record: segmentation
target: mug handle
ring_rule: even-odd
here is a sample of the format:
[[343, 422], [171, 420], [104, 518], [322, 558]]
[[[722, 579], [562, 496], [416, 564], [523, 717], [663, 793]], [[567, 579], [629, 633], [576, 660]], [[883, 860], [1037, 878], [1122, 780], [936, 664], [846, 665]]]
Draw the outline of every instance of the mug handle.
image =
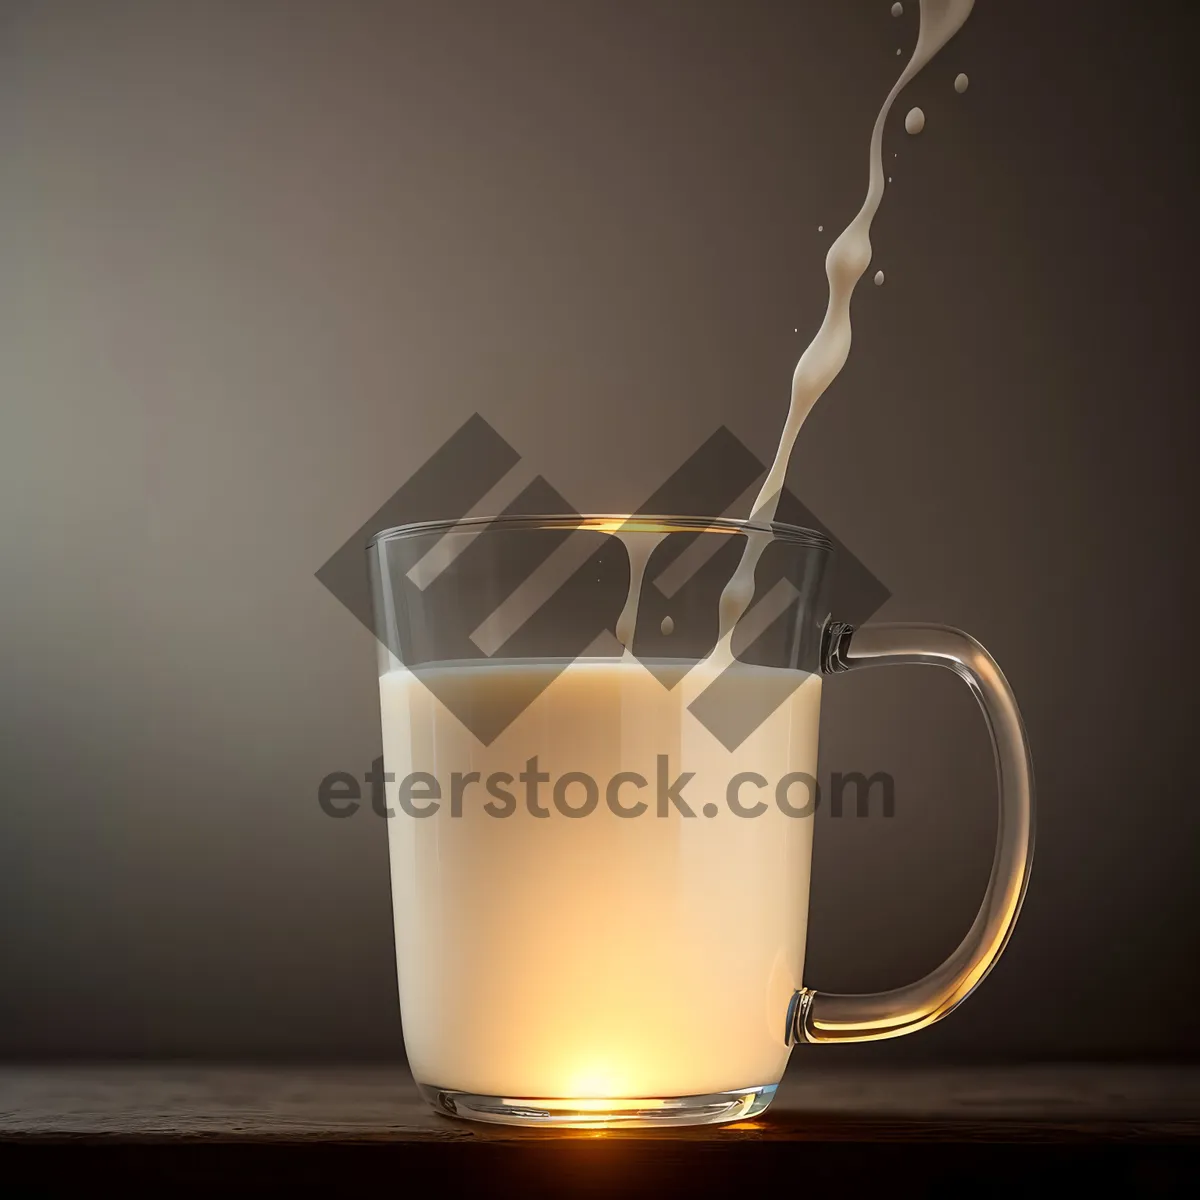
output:
[[1016, 700], [999, 667], [983, 646], [962, 631], [940, 625], [884, 624], [859, 628], [835, 623], [826, 627], [821, 666], [827, 674], [880, 665], [923, 664], [949, 668], [963, 678], [978, 700], [992, 740], [999, 785], [999, 817], [996, 847], [990, 877], [977, 918], [956, 950], [937, 968], [916, 983], [888, 991], [865, 994], [832, 994], [801, 987], [792, 999], [788, 1022], [789, 1040], [817, 1043], [867, 1041], [909, 1034], [943, 1018], [966, 998], [989, 972], [1007, 943], [1024, 897], [1033, 856], [1034, 830], [1034, 793], [1030, 750]]

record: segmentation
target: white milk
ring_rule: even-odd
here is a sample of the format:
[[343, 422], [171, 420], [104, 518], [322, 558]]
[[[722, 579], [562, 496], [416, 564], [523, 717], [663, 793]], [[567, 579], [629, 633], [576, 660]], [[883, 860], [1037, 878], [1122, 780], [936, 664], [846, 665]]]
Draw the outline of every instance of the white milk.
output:
[[[812, 831], [812, 816], [788, 816], [775, 804], [775, 784], [790, 771], [816, 775], [820, 677], [812, 676], [734, 752], [726, 752], [685, 707], [713, 677], [703, 664], [670, 692], [635, 660], [582, 660], [569, 665], [490, 747], [483, 746], [419, 679], [401, 669], [380, 680], [388, 803], [397, 815], [388, 821], [398, 971], [407, 1051], [416, 1079], [436, 1087], [521, 1098], [679, 1097], [776, 1083], [786, 1064], [785, 1015], [802, 977]], [[552, 672], [545, 664], [515, 662], [439, 666], [439, 685], [461, 689], [480, 705]], [[585, 772], [597, 782], [598, 806], [583, 818], [566, 817], [554, 807], [553, 786], [567, 772]], [[441, 809], [418, 819], [399, 809], [400, 783], [414, 771], [428, 771], [440, 784]], [[668, 779], [694, 771], [681, 795], [696, 816], [658, 816], [657, 756], [665, 754]], [[727, 784], [738, 771], [755, 771], [770, 782], [766, 789], [742, 785], [741, 804], [769, 803], [761, 816], [738, 817], [727, 804]], [[533, 816], [526, 805], [528, 787], [517, 778], [533, 755], [551, 779], [537, 788], [548, 817]], [[607, 808], [606, 791], [618, 772], [638, 772], [648, 783], [643, 790], [628, 780], [614, 792], [619, 805], [647, 804], [645, 813], [624, 819]], [[514, 798], [512, 816], [489, 816], [482, 804], [509, 807], [484, 790], [497, 772]], [[759, 689], [779, 673], [760, 667], [736, 667], [740, 687]], [[452, 771], [482, 776], [463, 791], [460, 816], [451, 815]], [[586, 803], [585, 786], [575, 781], [561, 793], [568, 807]], [[797, 781], [786, 797], [801, 812], [812, 793]]]
[[[669, 692], [631, 654], [644, 572], [657, 538], [623, 536], [630, 556], [630, 588], [616, 630], [623, 658], [574, 662], [487, 748], [420, 681], [401, 668], [380, 678], [385, 769], [396, 777], [386, 790], [397, 816], [388, 822], [399, 980], [408, 1055], [417, 1080], [440, 1088], [521, 1099], [671, 1097], [751, 1088], [778, 1082], [787, 1061], [785, 1015], [802, 978], [812, 830], [812, 817], [787, 816], [773, 801], [777, 782], [792, 771], [816, 776], [820, 677], [811, 676], [731, 754], [686, 709], [723, 665], [746, 690], [769, 687], [775, 670], [732, 663], [731, 633], [753, 599], [754, 569], [771, 535], [751, 533], [740, 563], [721, 597], [719, 647]], [[790, 406], [775, 458], [751, 513], [760, 522], [773, 520], [792, 449], [804, 418], [844, 366], [851, 344], [850, 301], [871, 260], [870, 228], [885, 189], [881, 150], [884, 122], [899, 92], [965, 22], [975, 0], [922, 0], [918, 44], [878, 115], [870, 140], [868, 192], [859, 213], [833, 243], [825, 260], [830, 293], [824, 321], [795, 368]], [[488, 662], [440, 666], [438, 683], [485, 705], [553, 672], [546, 664]], [[583, 819], [565, 816], [551, 800], [554, 782], [567, 772], [584, 772], [598, 784], [598, 806]], [[441, 788], [440, 810], [419, 819], [400, 811], [401, 780], [427, 771]], [[666, 755], [668, 778], [693, 771], [683, 796], [696, 816], [657, 816], [657, 756]], [[769, 802], [763, 814], [747, 819], [730, 811], [726, 785], [741, 770], [768, 779], [767, 789], [742, 788], [743, 803]], [[636, 817], [620, 818], [606, 804], [607, 785], [621, 772], [637, 773], [649, 782], [643, 792], [628, 783], [614, 795], [628, 806], [644, 798], [650, 809]], [[519, 776], [534, 755], [551, 780], [538, 788], [547, 816], [530, 813]], [[483, 804], [508, 805], [484, 789], [492, 775], [511, 776], [512, 815], [489, 816]], [[481, 775], [462, 795], [460, 816], [451, 813], [453, 773]], [[587, 795], [578, 780], [562, 796], [570, 806]], [[796, 808], [809, 798], [802, 786], [788, 794]]]
[[[820, 328], [800, 358], [794, 372], [790, 406], [773, 462], [753, 505], [751, 517], [760, 522], [773, 521], [794, 445], [805, 418], [847, 362], [852, 338], [850, 307], [855, 287], [870, 264], [872, 253], [870, 230], [885, 190], [881, 143], [886, 119], [898, 94], [963, 25], [973, 8], [974, 0], [920, 0], [920, 33], [911, 57], [886, 98], [875, 121], [870, 140], [868, 190], [860, 210], [831, 246], [825, 264], [829, 290], [826, 313]], [[720, 639], [713, 657], [723, 661], [730, 660], [732, 630], [753, 600], [755, 567], [771, 537], [768, 533], [750, 533], [741, 562], [723, 592], [720, 603]], [[905, 121], [909, 133], [919, 133], [925, 122], [921, 112], [919, 127], [912, 127], [914, 108]]]

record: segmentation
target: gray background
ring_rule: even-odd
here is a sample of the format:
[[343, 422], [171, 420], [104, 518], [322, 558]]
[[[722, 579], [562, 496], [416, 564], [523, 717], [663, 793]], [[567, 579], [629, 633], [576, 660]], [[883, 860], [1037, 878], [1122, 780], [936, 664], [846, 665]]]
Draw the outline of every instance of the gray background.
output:
[[[478, 411], [580, 507], [614, 511], [638, 502], [721, 422], [766, 458], [785, 412], [791, 366], [823, 314], [823, 251], [862, 202], [869, 126], [916, 33], [916, 1], [895, 21], [886, 2], [141, 3], [0, 4], [0, 303], [3, 809], [0, 818], [0, 1052], [11, 1055], [400, 1056], [383, 823], [366, 813], [335, 823], [317, 809], [317, 781], [330, 770], [366, 771], [379, 746], [372, 639], [312, 577], [325, 558], [472, 412]], [[886, 285], [859, 287], [851, 362], [809, 421], [792, 464], [791, 486], [894, 592], [881, 617], [952, 622], [990, 646], [1023, 702], [1041, 790], [1038, 857], [1023, 917], [1002, 964], [960, 1013], [921, 1036], [874, 1047], [804, 1051], [864, 1058], [1194, 1054], [1200, 826], [1191, 752], [1195, 650], [1185, 598], [1197, 488], [1193, 456], [1195, 122], [1190, 108], [1197, 6], [980, 1], [966, 28], [901, 99], [885, 139], [890, 188], [873, 234]], [[935, 965], [968, 926], [987, 874], [995, 816], [987, 739], [968, 692], [947, 674], [911, 670], [846, 677], [828, 685], [821, 769], [888, 769], [897, 779], [897, 817], [820, 822], [807, 976], [835, 991], [897, 985]], [[919, 139], [900, 128], [914, 102], [929, 118]]]

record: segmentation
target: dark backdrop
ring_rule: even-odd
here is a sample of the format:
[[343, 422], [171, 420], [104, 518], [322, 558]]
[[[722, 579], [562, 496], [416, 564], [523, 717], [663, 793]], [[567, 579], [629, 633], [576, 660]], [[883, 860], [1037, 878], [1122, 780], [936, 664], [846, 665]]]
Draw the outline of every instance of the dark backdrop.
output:
[[[372, 639], [312, 577], [325, 558], [474, 410], [584, 509], [633, 506], [721, 422], [767, 457], [785, 413], [791, 368], [824, 311], [823, 252], [863, 199], [870, 123], [916, 35], [916, 0], [897, 21], [885, 1], [716, 3], [10, 2], [0, 4], [0, 342], [3, 580], [0, 1052], [9, 1054], [400, 1055], [383, 823], [323, 817], [315, 789], [329, 770], [365, 771], [379, 747]], [[1194, 1054], [1200, 809], [1192, 770], [1194, 646], [1186, 597], [1197, 494], [1193, 447], [1196, 128], [1189, 95], [1199, 32], [1195, 4], [979, 2], [965, 29], [900, 100], [885, 137], [889, 188], [873, 237], [886, 285], [859, 287], [851, 361], [809, 420], [792, 464], [791, 486], [894, 593], [880, 617], [953, 622], [990, 646], [1024, 703], [1041, 792], [1038, 855], [1024, 913], [1004, 961], [959, 1014], [915, 1039], [830, 1054], [887, 1057]], [[820, 822], [807, 976], [835, 991], [896, 985], [935, 965], [968, 926], [987, 874], [995, 818], [989, 745], [967, 690], [947, 674], [897, 670], [828, 684], [821, 769], [889, 769], [897, 781], [895, 818]], [[903, 112], [919, 102], [928, 120], [919, 139], [902, 132]]]

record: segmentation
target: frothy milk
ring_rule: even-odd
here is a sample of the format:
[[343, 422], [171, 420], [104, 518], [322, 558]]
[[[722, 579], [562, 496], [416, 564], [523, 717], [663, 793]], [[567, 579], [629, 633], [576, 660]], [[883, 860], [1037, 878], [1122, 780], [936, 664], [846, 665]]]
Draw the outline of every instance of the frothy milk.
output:
[[[815, 775], [821, 679], [812, 675], [734, 752], [726, 751], [686, 707], [712, 677], [703, 663], [669, 691], [636, 660], [583, 660], [572, 662], [490, 746], [483, 746], [413, 673], [396, 669], [380, 679], [388, 801], [397, 816], [387, 821], [400, 989], [407, 1051], [415, 1078], [437, 1086], [489, 1095], [601, 1098], [698, 1094], [775, 1083], [787, 1062], [783, 1016], [802, 975], [813, 820], [784, 814], [775, 801], [774, 786], [790, 771]], [[553, 669], [543, 662], [438, 666], [440, 689], [459, 688], [481, 707]], [[598, 804], [581, 819], [566, 816], [555, 807], [555, 788], [568, 772], [583, 772], [596, 782]], [[401, 813], [399, 788], [417, 770], [439, 781], [440, 811], [421, 820]], [[686, 819], [672, 804], [659, 816], [659, 756], [664, 756], [668, 785], [684, 770], [695, 774], [679, 793], [696, 816]], [[758, 772], [770, 787], [742, 786], [741, 804], [768, 806], [753, 819], [735, 815], [727, 801], [728, 782], [741, 771]], [[538, 803], [549, 815], [533, 816], [521, 775], [532, 757], [549, 779], [538, 785]], [[647, 805], [639, 816], [620, 817], [607, 805], [607, 792], [621, 772], [641, 775], [645, 788], [626, 775], [614, 793], [620, 806]], [[770, 668], [737, 666], [732, 677], [747, 690], [769, 685]], [[567, 808], [587, 807], [588, 787], [576, 778], [560, 788]], [[479, 775], [462, 789], [459, 817], [451, 812], [453, 773]], [[803, 807], [809, 793], [799, 784], [791, 788], [791, 804]]]

